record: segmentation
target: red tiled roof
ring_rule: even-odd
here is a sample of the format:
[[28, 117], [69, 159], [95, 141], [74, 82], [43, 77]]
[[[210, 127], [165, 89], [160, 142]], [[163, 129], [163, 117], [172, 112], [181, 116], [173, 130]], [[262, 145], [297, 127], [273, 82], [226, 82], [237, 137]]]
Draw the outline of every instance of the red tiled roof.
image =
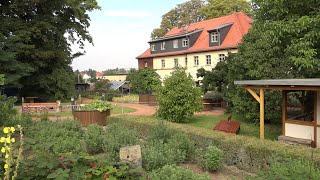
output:
[[227, 120], [224, 120], [220, 121], [214, 129], [215, 130], [221, 131], [229, 133], [234, 133], [235, 135], [238, 131], [240, 127], [240, 122], [238, 121], [231, 121]]
[[[192, 31], [198, 29], [203, 29], [203, 30], [199, 37], [193, 46], [186, 50], [179, 51], [175, 52], [160, 53], [156, 54], [151, 54], [150, 48], [145, 51], [144, 53], [137, 57], [137, 59], [140, 59], [154, 57], [160, 57], [167, 56], [184, 54], [186, 53], [201, 52], [217, 50], [226, 49], [232, 49], [236, 48], [241, 41], [243, 36], [247, 33], [250, 27], [253, 20], [245, 14], [241, 12], [237, 12], [230, 15], [212, 19], [194, 23], [190, 24], [188, 31]], [[209, 35], [208, 30], [230, 23], [233, 23], [230, 30], [221, 45], [212, 47], [209, 46]], [[175, 27], [164, 36], [171, 36], [181, 34], [181, 29], [178, 29], [178, 27]]]
[[96, 76], [99, 77], [105, 75], [101, 72], [96, 72]]

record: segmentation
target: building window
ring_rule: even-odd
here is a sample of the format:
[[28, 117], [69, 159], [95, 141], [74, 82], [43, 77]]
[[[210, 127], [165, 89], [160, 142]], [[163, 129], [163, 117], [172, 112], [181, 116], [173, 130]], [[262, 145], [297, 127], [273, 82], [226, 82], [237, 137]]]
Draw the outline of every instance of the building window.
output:
[[182, 46], [184, 47], [188, 47], [188, 39], [186, 38], [184, 38], [182, 42]]
[[155, 51], [155, 44], [151, 44], [151, 51]]
[[219, 61], [221, 62], [225, 60], [225, 54], [219, 54]]
[[198, 56], [194, 56], [194, 66], [198, 66], [199, 64], [199, 57]]
[[188, 58], [186, 56], [185, 61], [185, 67], [189, 66], [188, 65]]
[[165, 68], [165, 60], [161, 60], [161, 67], [164, 68]]
[[206, 55], [206, 65], [211, 65], [211, 55]]
[[161, 45], [161, 50], [165, 50], [165, 42], [162, 42]]
[[218, 42], [218, 32], [212, 32], [211, 37], [211, 42]]
[[148, 67], [148, 62], [146, 61], [144, 61], [144, 67]]
[[174, 59], [174, 67], [177, 68], [179, 67], [179, 64], [178, 59]]
[[178, 42], [179, 44], [178, 40], [174, 40], [173, 43], [173, 48], [178, 48]]

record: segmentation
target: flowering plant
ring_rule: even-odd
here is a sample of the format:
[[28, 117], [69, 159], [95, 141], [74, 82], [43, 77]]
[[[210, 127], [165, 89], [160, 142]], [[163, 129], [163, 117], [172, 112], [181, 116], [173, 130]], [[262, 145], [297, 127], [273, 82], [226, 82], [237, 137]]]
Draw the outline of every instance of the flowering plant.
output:
[[[18, 127], [18, 128], [20, 132], [20, 148], [19, 148], [17, 157], [14, 157], [14, 151], [12, 147], [12, 144], [16, 142], [14, 137], [12, 136], [15, 132], [16, 131], [14, 127], [5, 127], [4, 126], [3, 131], [6, 136], [0, 138], [0, 143], [4, 145], [1, 148], [1, 155], [4, 156], [4, 162], [5, 160], [4, 168], [5, 170], [4, 175], [4, 179], [7, 180], [11, 179], [14, 180], [17, 176], [17, 172], [20, 165], [20, 160], [22, 159], [22, 155], [23, 149], [22, 150], [23, 142], [23, 137], [22, 128], [19, 124]], [[14, 164], [15, 164], [14, 171], [13, 170], [13, 175], [10, 179], [11, 173], [11, 169]]]

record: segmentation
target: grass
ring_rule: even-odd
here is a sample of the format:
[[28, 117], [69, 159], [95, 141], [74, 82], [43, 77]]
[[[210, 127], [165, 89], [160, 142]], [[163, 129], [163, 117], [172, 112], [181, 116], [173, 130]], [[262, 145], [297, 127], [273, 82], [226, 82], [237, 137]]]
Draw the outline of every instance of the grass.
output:
[[[188, 125], [196, 127], [208, 129], [213, 129], [221, 120], [225, 120], [230, 116], [227, 114], [219, 116], [195, 116], [191, 118], [189, 123], [187, 123]], [[232, 120], [240, 121], [241, 122], [239, 135], [250, 136], [259, 138], [259, 131], [260, 133], [259, 125], [256, 125], [250, 122], [247, 122], [240, 119], [239, 116], [234, 116], [233, 115]], [[273, 140], [277, 140], [278, 136], [281, 134], [282, 126], [281, 124], [265, 124], [265, 138], [268, 139]]]

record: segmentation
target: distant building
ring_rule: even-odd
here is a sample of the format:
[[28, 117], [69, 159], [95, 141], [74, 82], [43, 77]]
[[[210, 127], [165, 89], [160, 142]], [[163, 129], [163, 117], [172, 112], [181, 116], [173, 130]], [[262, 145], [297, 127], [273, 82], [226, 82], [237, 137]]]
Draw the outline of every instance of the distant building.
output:
[[179, 26], [172, 29], [164, 36], [149, 42], [150, 48], [137, 57], [139, 69], [148, 68], [155, 69], [162, 79], [162, 80], [178, 67], [186, 67], [188, 74], [189, 72], [195, 81], [201, 81], [196, 75], [198, 69], [204, 68], [206, 70], [211, 71], [219, 61], [224, 61], [228, 53], [236, 53], [239, 43], [241, 43], [243, 36], [247, 33], [251, 26], [253, 20], [245, 14], [240, 12], [229, 15], [186, 25], [179, 24]]
[[100, 79], [98, 78], [101, 77], [105, 74], [101, 72], [96, 72], [96, 79]]
[[125, 94], [128, 93], [130, 93], [130, 83], [127, 81], [112, 81], [110, 82], [111, 86], [110, 89], [115, 90], [117, 90]]
[[87, 83], [90, 81], [91, 78], [92, 77], [87, 74], [85, 72], [84, 74], [80, 74], [82, 75], [82, 78], [86, 84]]
[[106, 79], [110, 81], [125, 81], [128, 74], [116, 74], [112, 75], [109, 75], [97, 77], [97, 79]]

